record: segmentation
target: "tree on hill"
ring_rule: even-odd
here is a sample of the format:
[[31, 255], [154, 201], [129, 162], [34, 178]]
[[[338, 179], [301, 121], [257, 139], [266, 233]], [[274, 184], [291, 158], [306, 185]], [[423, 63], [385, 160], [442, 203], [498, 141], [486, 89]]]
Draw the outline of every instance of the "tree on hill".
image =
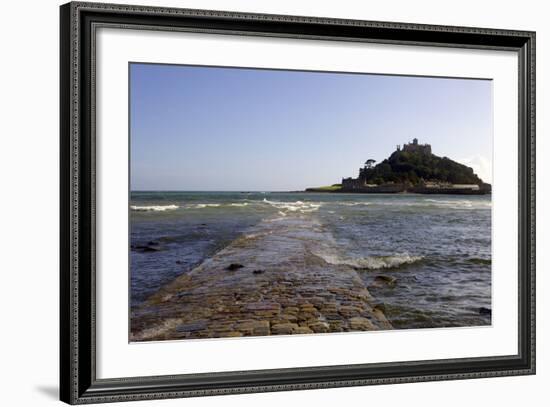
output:
[[365, 167], [368, 169], [372, 168], [374, 164], [377, 161], [373, 159], [368, 159], [365, 163]]

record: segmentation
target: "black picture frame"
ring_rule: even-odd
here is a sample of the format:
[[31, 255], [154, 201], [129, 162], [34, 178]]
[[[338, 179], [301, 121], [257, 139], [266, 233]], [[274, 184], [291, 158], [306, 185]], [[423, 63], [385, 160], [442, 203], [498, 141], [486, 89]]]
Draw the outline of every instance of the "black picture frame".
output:
[[[67, 403], [76, 404], [305, 389], [516, 375], [535, 374], [535, 32], [351, 20], [120, 5], [73, 2], [60, 6], [60, 145], [61, 151], [60, 180], [60, 232], [60, 399]], [[515, 51], [519, 58], [519, 164], [518, 169], [519, 191], [519, 261], [518, 265], [519, 349], [515, 355], [429, 361], [399, 362], [215, 373], [103, 379], [96, 379], [95, 306], [95, 98], [94, 41], [95, 29], [100, 26], [116, 26], [130, 29], [167, 30], [341, 41], [350, 41]]]

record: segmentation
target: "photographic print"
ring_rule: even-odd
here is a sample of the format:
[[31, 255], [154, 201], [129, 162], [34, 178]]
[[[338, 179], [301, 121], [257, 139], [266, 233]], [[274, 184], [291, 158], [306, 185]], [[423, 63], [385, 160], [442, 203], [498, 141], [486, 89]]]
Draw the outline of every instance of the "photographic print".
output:
[[525, 375], [535, 374], [536, 368], [536, 232], [536, 52], [534, 31], [360, 20], [192, 9], [72, 2], [60, 6], [60, 343], [60, 400], [73, 404], [129, 401]]
[[129, 220], [130, 342], [278, 335], [328, 334], [380, 330], [465, 327], [491, 325], [491, 243], [493, 127], [492, 80], [480, 78], [456, 78], [139, 63], [130, 63], [130, 167]]

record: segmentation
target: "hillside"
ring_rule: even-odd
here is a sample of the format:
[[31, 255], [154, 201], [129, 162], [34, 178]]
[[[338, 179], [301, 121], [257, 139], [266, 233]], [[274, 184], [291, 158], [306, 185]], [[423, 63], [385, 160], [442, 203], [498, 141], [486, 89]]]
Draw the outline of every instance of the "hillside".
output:
[[454, 161], [446, 157], [440, 157], [430, 153], [425, 153], [421, 151], [406, 151], [400, 150], [392, 153], [391, 156], [372, 168], [366, 168], [362, 169], [363, 175], [369, 183], [379, 185], [390, 182], [397, 183], [409, 183], [413, 185], [418, 185], [422, 180], [427, 181], [455, 184], [473, 184], [480, 185], [484, 182], [474, 173], [473, 169], [469, 167]]
[[472, 168], [454, 161], [447, 157], [441, 157], [433, 154], [429, 144], [419, 144], [417, 138], [411, 143], [405, 143], [403, 147], [397, 146], [396, 150], [387, 158], [375, 165], [375, 160], [368, 159], [360, 170], [357, 178], [343, 178], [341, 184], [335, 184], [330, 187], [307, 188], [306, 192], [355, 192], [388, 193], [411, 192], [419, 193], [472, 194], [482, 194], [491, 193], [491, 185], [483, 182], [474, 172]]

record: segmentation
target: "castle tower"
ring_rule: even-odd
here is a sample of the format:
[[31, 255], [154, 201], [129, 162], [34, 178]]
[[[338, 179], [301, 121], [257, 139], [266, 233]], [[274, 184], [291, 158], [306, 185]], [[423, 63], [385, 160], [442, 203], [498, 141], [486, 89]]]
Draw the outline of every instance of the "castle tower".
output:
[[418, 140], [419, 139], [415, 138], [413, 140], [413, 145], [418, 145]]

